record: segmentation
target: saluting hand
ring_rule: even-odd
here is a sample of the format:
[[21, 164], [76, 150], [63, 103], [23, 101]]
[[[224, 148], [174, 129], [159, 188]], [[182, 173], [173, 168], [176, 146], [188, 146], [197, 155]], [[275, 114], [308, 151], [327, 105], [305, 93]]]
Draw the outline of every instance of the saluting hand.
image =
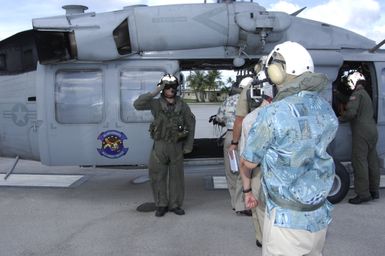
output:
[[154, 97], [160, 93], [164, 88], [165, 84], [164, 83], [160, 81], [157, 85], [154, 91], [151, 93], [153, 97]]
[[157, 85], [157, 90], [159, 91], [163, 90], [165, 86], [165, 82], [161, 80], [161, 82], [160, 80], [158, 84]]

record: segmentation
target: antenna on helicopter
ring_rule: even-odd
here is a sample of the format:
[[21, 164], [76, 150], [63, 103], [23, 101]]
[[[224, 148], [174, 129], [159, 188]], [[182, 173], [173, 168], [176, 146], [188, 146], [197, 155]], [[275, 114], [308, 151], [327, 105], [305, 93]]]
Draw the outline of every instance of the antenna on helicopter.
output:
[[383, 40], [375, 46], [367, 51], [371, 52], [369, 53], [373, 53], [378, 50], [381, 46], [385, 44], [385, 39]]
[[296, 16], [301, 13], [301, 12], [307, 8], [308, 7], [304, 7], [291, 14], [289, 15], [293, 16]]

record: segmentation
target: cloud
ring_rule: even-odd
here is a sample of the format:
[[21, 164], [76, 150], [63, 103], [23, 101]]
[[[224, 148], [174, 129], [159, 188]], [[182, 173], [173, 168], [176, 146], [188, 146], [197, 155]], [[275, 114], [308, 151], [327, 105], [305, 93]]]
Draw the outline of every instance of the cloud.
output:
[[364, 5], [361, 0], [332, 0], [324, 4], [314, 7], [303, 13], [308, 18], [312, 18], [317, 20], [321, 20], [328, 21], [334, 25], [344, 26], [348, 26], [354, 28], [362, 30], [366, 29], [368, 25], [379, 20], [381, 16], [379, 3], [373, 0], [366, 0]]
[[287, 1], [278, 1], [278, 2], [271, 4], [270, 4], [269, 8], [266, 8], [269, 10], [285, 12], [290, 13], [288, 14], [293, 13], [298, 10], [302, 8], [298, 5]]
[[[330, 0], [320, 4], [311, 6], [304, 10], [299, 16], [305, 18], [323, 22], [350, 30], [376, 41], [377, 43], [385, 39], [385, 17], [380, 16], [384, 13], [378, 0], [367, 0], [363, 2], [360, 0]], [[302, 7], [289, 1], [279, 1], [270, 5], [271, 9], [269, 10], [284, 11], [288, 13], [292, 13]]]

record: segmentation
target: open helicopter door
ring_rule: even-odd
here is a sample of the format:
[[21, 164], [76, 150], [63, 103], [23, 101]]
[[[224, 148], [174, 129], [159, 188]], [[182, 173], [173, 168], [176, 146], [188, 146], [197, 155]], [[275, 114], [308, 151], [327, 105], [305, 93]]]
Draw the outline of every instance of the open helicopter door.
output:
[[161, 77], [166, 73], [175, 73], [179, 68], [178, 62], [172, 61], [139, 61], [131, 60], [129, 61], [114, 61], [99, 63], [68, 63], [49, 65], [39, 65], [37, 86], [38, 98], [38, 118], [41, 124], [39, 128], [39, 141], [41, 160], [43, 164], [50, 165], [146, 165], [152, 144], [148, 131], [149, 123], [153, 120], [150, 111], [136, 111], [133, 106], [133, 102], [139, 95], [153, 90]]

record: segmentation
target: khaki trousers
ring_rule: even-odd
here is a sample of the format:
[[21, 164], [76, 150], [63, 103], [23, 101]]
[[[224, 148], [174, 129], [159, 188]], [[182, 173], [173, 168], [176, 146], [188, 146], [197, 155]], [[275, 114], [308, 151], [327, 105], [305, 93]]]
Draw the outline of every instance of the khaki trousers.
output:
[[266, 217], [264, 220], [263, 237], [262, 256], [302, 256], [306, 255], [311, 256], [322, 256], [322, 252], [324, 245], [326, 236], [327, 228], [324, 229], [317, 232], [311, 232], [304, 230], [284, 228], [274, 226], [275, 213], [275, 209], [273, 209], [269, 218], [266, 212]]
[[256, 233], [256, 240], [257, 240], [262, 243], [263, 237], [263, 229], [265, 210], [265, 203], [261, 196], [263, 192], [260, 190], [262, 189], [261, 184], [261, 172], [260, 167], [256, 167], [253, 171], [251, 182], [252, 192], [253, 190], [253, 195], [257, 198], [258, 202], [259, 202], [257, 207], [252, 209], [252, 216], [255, 229]]
[[[243, 189], [241, 176], [239, 173], [239, 171], [235, 173], [231, 171], [230, 166], [230, 162], [228, 154], [228, 147], [230, 146], [232, 138], [232, 131], [227, 130], [225, 138], [223, 148], [224, 158], [225, 172], [228, 189], [230, 195], [232, 208], [236, 210], [237, 211], [242, 211], [246, 209], [244, 203], [242, 189]], [[237, 154], [237, 158], [239, 161], [239, 156], [237, 151], [236, 153]]]

